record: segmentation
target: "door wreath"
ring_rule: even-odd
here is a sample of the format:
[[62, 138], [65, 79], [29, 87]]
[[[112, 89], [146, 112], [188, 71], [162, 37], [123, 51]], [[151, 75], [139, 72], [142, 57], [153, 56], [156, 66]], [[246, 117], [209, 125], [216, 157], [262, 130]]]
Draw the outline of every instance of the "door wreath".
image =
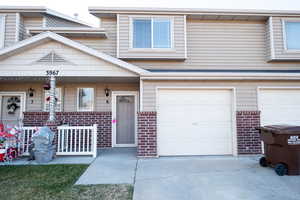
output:
[[11, 97], [7, 100], [7, 104], [8, 114], [15, 114], [16, 110], [20, 108], [20, 98], [18, 97]]

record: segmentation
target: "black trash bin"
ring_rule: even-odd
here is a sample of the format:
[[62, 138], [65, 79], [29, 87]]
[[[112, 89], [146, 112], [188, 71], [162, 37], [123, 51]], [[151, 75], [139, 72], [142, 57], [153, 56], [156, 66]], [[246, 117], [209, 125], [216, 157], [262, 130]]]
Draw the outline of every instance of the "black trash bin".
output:
[[266, 126], [260, 127], [261, 138], [264, 143], [265, 157], [260, 158], [260, 165], [264, 167], [271, 166], [269, 167], [274, 167], [276, 173], [281, 176], [286, 175], [300, 175], [300, 126], [276, 125]]

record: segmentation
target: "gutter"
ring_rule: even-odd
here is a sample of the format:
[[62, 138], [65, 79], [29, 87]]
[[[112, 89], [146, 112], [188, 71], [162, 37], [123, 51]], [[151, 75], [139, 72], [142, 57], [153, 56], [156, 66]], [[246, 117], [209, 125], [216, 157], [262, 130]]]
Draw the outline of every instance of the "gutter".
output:
[[131, 13], [140, 14], [138, 13], [147, 14], [175, 14], [186, 15], [184, 14], [191, 15], [236, 15], [257, 16], [300, 16], [300, 10], [270, 10], [248, 9], [211, 9], [205, 8], [201, 9], [197, 8], [163, 8], [131, 7], [89, 7], [88, 9], [91, 14], [114, 14]]

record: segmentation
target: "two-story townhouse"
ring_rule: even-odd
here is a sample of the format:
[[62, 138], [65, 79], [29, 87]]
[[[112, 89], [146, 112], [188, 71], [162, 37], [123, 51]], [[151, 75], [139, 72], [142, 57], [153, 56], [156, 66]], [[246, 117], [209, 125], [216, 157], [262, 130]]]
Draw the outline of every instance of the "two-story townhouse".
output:
[[[49, 90], [44, 90], [49, 81], [48, 74], [55, 74], [57, 83], [56, 94], [56, 123], [74, 125], [85, 125], [98, 124], [98, 147], [122, 147], [137, 146], [138, 156], [189, 155], [229, 155], [261, 153], [261, 144], [258, 132], [255, 128], [260, 125], [289, 123], [298, 125], [300, 116], [300, 67], [300, 11], [226, 10], [125, 8], [90, 7], [89, 12], [99, 18], [100, 28], [92, 28], [83, 23], [67, 17], [55, 15], [51, 18], [57, 18], [53, 26], [47, 26], [50, 14], [45, 11], [32, 12], [32, 10], [8, 8], [2, 12], [15, 12], [16, 19], [9, 20], [8, 15], [1, 21], [3, 42], [5, 47], [0, 52], [0, 78], [1, 119], [12, 122], [21, 118], [25, 126], [41, 126], [47, 121], [49, 108]], [[8, 110], [9, 101], [18, 96], [19, 108], [12, 112]], [[6, 32], [10, 29], [16, 34], [12, 37]], [[38, 18], [42, 20], [37, 24]]]

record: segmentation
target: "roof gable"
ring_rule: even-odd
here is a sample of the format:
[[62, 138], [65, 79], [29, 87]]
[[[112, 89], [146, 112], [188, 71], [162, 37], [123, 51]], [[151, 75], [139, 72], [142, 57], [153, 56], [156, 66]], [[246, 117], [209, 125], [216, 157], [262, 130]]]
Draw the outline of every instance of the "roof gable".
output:
[[137, 66], [136, 66], [116, 58], [98, 51], [79, 43], [59, 35], [51, 32], [45, 32], [43, 33], [42, 33], [22, 41], [12, 46], [0, 50], [0, 60], [15, 53], [22, 51], [27, 48], [29, 48], [43, 43], [46, 41], [54, 40], [65, 45], [76, 49], [80, 51], [105, 61], [118, 66], [119, 67], [135, 73], [138, 74], [146, 74], [149, 72]]

